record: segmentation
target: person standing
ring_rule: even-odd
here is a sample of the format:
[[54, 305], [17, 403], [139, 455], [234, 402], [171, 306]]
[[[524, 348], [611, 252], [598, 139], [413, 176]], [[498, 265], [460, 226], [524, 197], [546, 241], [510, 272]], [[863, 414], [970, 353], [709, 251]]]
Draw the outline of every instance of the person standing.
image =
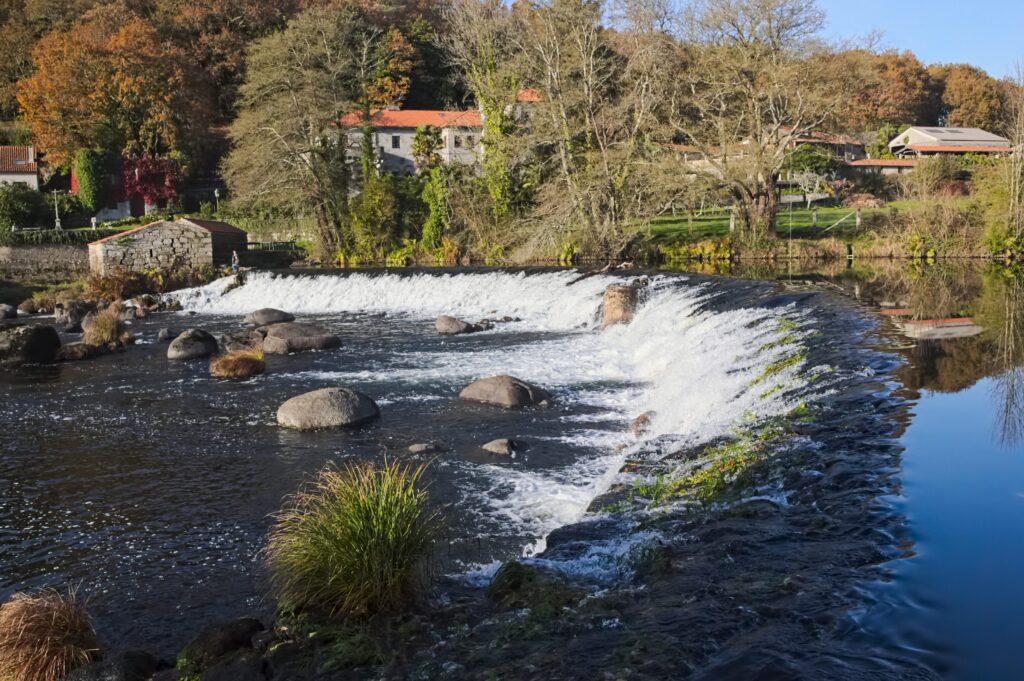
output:
[[233, 273], [237, 275], [239, 268], [239, 257], [237, 251], [233, 249], [231, 260], [231, 268]]

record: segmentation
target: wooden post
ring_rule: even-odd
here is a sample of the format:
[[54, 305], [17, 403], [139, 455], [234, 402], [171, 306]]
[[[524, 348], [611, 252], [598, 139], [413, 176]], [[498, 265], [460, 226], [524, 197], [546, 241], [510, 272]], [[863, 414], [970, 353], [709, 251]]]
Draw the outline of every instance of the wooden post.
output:
[[735, 232], [736, 222], [735, 206], [732, 206], [730, 210], [730, 224], [729, 229], [730, 233]]
[[862, 224], [862, 220], [861, 209], [858, 208], [856, 211], [856, 215], [855, 222], [857, 228], [860, 228]]
[[817, 207], [813, 207], [811, 213], [811, 226], [816, 229], [818, 220], [817, 211]]

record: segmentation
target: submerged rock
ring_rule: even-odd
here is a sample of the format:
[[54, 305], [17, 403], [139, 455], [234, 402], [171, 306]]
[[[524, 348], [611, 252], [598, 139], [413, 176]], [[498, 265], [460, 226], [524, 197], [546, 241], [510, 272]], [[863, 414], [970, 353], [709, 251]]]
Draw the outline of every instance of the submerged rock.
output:
[[73, 671], [64, 677], [64, 681], [147, 681], [158, 671], [168, 666], [157, 658], [146, 651], [136, 650], [129, 650], [120, 653], [109, 659], [98, 661]]
[[583, 592], [568, 585], [558, 576], [544, 572], [533, 566], [516, 561], [511, 561], [502, 565], [493, 578], [487, 590], [487, 594], [490, 600], [501, 608], [528, 608], [535, 614], [542, 616], [556, 616], [563, 608], [575, 606], [584, 596]]
[[341, 339], [324, 328], [304, 323], [284, 322], [258, 328], [257, 332], [264, 336], [263, 347], [265, 352], [273, 354], [286, 354], [292, 352], [335, 348], [341, 346]]
[[483, 450], [493, 454], [507, 456], [513, 455], [516, 449], [522, 447], [522, 443], [506, 438], [502, 438], [493, 440], [481, 446]]
[[648, 431], [650, 427], [651, 420], [656, 413], [653, 411], [647, 411], [633, 419], [629, 427], [629, 431], [635, 436], [640, 437]]
[[547, 391], [519, 379], [506, 375], [500, 375], [477, 380], [463, 389], [459, 395], [460, 399], [477, 402], [508, 408], [516, 408], [534, 405], [549, 405], [553, 397]]
[[40, 363], [53, 363], [61, 346], [60, 336], [52, 326], [35, 324], [29, 325], [19, 324], [0, 328], [0, 365], [14, 366], [23, 364]]
[[206, 330], [191, 328], [183, 332], [172, 341], [168, 347], [167, 356], [169, 360], [187, 360], [207, 357], [217, 352], [218, 346], [216, 339]]
[[13, 319], [17, 318], [18, 314], [18, 310], [13, 306], [6, 304], [0, 304], [0, 319]]
[[78, 361], [85, 360], [105, 355], [110, 354], [111, 350], [105, 345], [90, 345], [83, 342], [77, 342], [64, 345], [58, 350], [56, 357], [56, 361]]
[[171, 329], [165, 327], [160, 329], [157, 334], [156, 341], [161, 343], [170, 341], [173, 335], [174, 335]]
[[440, 315], [434, 324], [438, 334], [443, 335], [456, 335], [477, 332], [483, 330], [480, 325], [472, 324], [447, 315]]
[[196, 674], [210, 667], [226, 656], [240, 650], [250, 649], [253, 636], [266, 629], [258, 619], [251, 617], [244, 617], [227, 623], [210, 626], [204, 629], [184, 647], [178, 656], [177, 665], [178, 669], [190, 673]]
[[414, 444], [408, 447], [408, 451], [413, 454], [432, 453], [439, 452], [443, 449], [436, 443], [429, 442], [427, 443], [420, 443]]
[[280, 426], [303, 430], [310, 429], [355, 426], [365, 423], [379, 417], [380, 411], [376, 403], [369, 397], [357, 391], [346, 388], [326, 388], [307, 393], [291, 398], [281, 405], [277, 412], [277, 420]]
[[263, 326], [280, 323], [294, 322], [295, 318], [292, 314], [273, 308], [262, 308], [245, 315], [244, 322], [259, 326]]

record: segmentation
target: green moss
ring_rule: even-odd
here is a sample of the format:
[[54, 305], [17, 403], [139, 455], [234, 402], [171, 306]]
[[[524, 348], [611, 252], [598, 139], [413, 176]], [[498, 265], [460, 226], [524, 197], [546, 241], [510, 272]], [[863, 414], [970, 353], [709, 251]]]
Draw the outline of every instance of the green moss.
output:
[[751, 382], [749, 387], [753, 387], [760, 384], [788, 368], [795, 366], [806, 360], [806, 356], [802, 350], [785, 357], [767, 366], [759, 377], [758, 377]]
[[322, 649], [321, 673], [358, 667], [375, 667], [385, 665], [389, 659], [380, 640], [373, 634], [365, 623], [358, 621], [353, 621], [320, 632], [317, 636], [331, 641]]

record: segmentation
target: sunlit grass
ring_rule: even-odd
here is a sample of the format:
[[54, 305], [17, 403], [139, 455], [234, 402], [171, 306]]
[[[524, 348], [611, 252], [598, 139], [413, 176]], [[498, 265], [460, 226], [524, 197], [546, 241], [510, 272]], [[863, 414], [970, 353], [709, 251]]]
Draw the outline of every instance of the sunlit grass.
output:
[[32, 593], [19, 593], [0, 606], [0, 681], [58, 681], [72, 670], [90, 662], [98, 653], [98, 642], [84, 601], [72, 590], [61, 592], [54, 589], [45, 589]]

